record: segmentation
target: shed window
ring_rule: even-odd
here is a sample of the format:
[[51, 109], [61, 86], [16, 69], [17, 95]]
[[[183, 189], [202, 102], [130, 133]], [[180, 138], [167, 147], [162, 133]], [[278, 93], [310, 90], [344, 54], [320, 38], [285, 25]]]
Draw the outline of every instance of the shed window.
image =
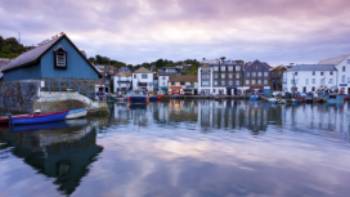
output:
[[60, 68], [66, 68], [67, 66], [67, 54], [65, 50], [61, 48], [60, 48], [54, 52], [55, 62], [55, 67]]

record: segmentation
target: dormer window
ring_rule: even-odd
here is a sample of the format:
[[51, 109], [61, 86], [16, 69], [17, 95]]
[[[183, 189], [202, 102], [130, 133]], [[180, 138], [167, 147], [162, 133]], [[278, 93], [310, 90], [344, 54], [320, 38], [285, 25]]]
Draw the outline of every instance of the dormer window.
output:
[[57, 68], [61, 68], [65, 69], [67, 66], [67, 54], [65, 50], [61, 48], [60, 48], [54, 52], [55, 66]]

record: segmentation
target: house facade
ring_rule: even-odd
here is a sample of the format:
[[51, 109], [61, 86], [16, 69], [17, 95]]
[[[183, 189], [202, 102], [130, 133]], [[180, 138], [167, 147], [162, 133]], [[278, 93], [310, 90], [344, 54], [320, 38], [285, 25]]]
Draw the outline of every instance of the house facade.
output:
[[123, 95], [125, 94], [132, 89], [132, 81], [133, 83], [132, 73], [128, 72], [119, 72], [113, 76], [113, 92], [117, 94], [118, 95]]
[[337, 70], [335, 65], [329, 64], [301, 64], [299, 65], [295, 65], [290, 67], [284, 72], [283, 77], [283, 91], [290, 92], [301, 92], [306, 93], [311, 92], [315, 92], [319, 90], [333, 89], [337, 89]]
[[330, 64], [335, 65], [335, 67], [337, 70], [337, 84], [336, 84], [339, 91], [345, 93], [350, 94], [350, 54], [344, 54], [346, 55], [341, 55], [336, 57], [330, 58], [323, 60], [320, 61], [319, 64]]
[[227, 61], [215, 60], [213, 61], [203, 61], [201, 65], [198, 70], [198, 93], [204, 95], [233, 95], [237, 94], [238, 90], [242, 85], [243, 81], [243, 65], [244, 65], [242, 61]]
[[276, 67], [275, 67], [271, 69], [270, 74], [270, 79], [271, 89], [274, 91], [282, 91], [283, 89], [283, 75], [287, 68], [286, 66], [281, 65]]
[[172, 75], [174, 76], [170, 76], [169, 81], [168, 88], [169, 86], [169, 94], [176, 95], [193, 95], [197, 94], [198, 83], [197, 82], [197, 76], [195, 75]]
[[25, 52], [14, 59], [4, 66], [0, 68], [1, 77], [0, 81], [4, 84], [7, 82], [16, 82], [20, 83], [23, 81], [35, 81], [40, 83], [40, 89], [44, 91], [57, 91], [74, 90], [91, 98], [96, 98], [95, 86], [101, 85], [101, 75], [98, 71], [88, 60], [82, 51], [78, 49], [76, 45], [70, 40], [66, 34], [61, 33], [41, 43], [32, 49]]
[[10, 61], [7, 65], [2, 67], [1, 70], [3, 76], [1, 80], [6, 81], [35, 79], [33, 80], [52, 79], [77, 80], [97, 80], [101, 77], [97, 69], [88, 61], [86, 57], [73, 43], [65, 34], [61, 33], [50, 40], [45, 41], [41, 43], [36, 47], [22, 54], [16, 58]]
[[151, 92], [155, 91], [154, 82], [154, 73], [147, 69], [143, 67], [141, 67], [135, 71], [132, 75], [132, 84], [133, 90], [138, 90], [142, 91]]
[[257, 60], [255, 61], [246, 63], [244, 67], [244, 86], [249, 89], [252, 90], [258, 90], [269, 89], [270, 87], [270, 82], [269, 84], [270, 76], [270, 71], [272, 67], [266, 63]]

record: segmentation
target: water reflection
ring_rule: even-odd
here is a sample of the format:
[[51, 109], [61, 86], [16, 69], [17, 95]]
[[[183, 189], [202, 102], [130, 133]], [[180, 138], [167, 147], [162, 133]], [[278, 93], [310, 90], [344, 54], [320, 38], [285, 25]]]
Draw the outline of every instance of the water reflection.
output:
[[[50, 190], [50, 194], [80, 196], [258, 196], [346, 196], [350, 191], [346, 183], [350, 181], [350, 152], [349, 135], [350, 125], [348, 104], [336, 107], [324, 105], [305, 105], [295, 106], [273, 105], [261, 102], [190, 100], [173, 100], [169, 102], [153, 103], [140, 107], [117, 104], [112, 107], [112, 116], [107, 118], [75, 121], [13, 128], [0, 133], [0, 196], [11, 196], [18, 192], [22, 195], [43, 196], [42, 191], [53, 185], [57, 187], [57, 191]], [[41, 179], [25, 170], [27, 166], [46, 179]], [[32, 179], [37, 185], [37, 189], [31, 189]]]
[[[8, 131], [0, 132], [0, 137], [1, 141], [6, 142], [8, 146], [14, 147], [10, 152], [19, 158], [22, 158], [25, 163], [31, 166], [40, 173], [48, 177], [52, 177], [56, 180], [52, 181], [58, 186], [58, 190], [68, 195], [74, 192], [79, 185], [81, 180], [88, 172], [88, 166], [94, 161], [98, 154], [102, 151], [102, 147], [96, 144], [96, 133], [95, 128], [84, 119], [82, 120], [72, 120], [64, 122], [52, 123], [40, 125], [31, 125], [12, 128]], [[29, 188], [31, 183], [28, 183]]]

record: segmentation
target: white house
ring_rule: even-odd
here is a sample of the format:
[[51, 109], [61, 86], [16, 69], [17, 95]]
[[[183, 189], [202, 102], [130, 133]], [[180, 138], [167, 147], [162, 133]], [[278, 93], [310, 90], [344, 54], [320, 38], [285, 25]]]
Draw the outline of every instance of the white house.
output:
[[113, 87], [114, 93], [121, 94], [126, 94], [130, 89], [131, 91], [132, 85], [132, 74], [129, 72], [120, 72], [116, 74], [115, 74], [112, 79], [113, 81]]
[[168, 86], [169, 78], [170, 78], [169, 74], [161, 73], [159, 73], [158, 80], [158, 85], [159, 93], [164, 94], [168, 94]]
[[346, 55], [342, 55], [335, 57], [326, 59], [319, 62], [321, 64], [334, 64], [337, 70], [337, 87], [338, 87], [340, 91], [345, 93], [350, 94], [350, 54], [344, 54]]
[[337, 70], [335, 65], [329, 64], [301, 64], [299, 65], [295, 65], [290, 67], [284, 72], [283, 77], [283, 90], [289, 92], [303, 92], [305, 93], [310, 92], [314, 92], [318, 90], [325, 89], [337, 89]]
[[138, 69], [132, 74], [132, 84], [133, 90], [143, 90], [148, 92], [152, 92], [155, 90], [154, 87], [154, 73], [147, 69], [143, 67], [142, 67]]

